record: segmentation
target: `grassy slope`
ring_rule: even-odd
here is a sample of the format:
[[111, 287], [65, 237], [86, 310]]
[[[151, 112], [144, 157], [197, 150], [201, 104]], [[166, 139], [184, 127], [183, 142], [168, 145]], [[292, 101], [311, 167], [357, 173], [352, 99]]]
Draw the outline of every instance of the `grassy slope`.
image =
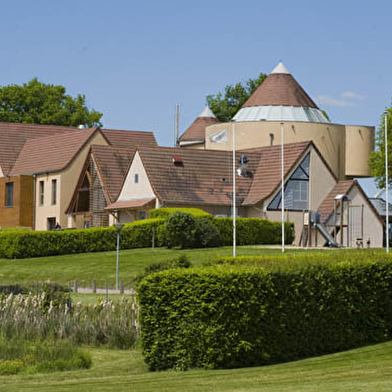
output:
[[388, 392], [392, 390], [392, 342], [390, 342], [341, 353], [289, 363], [265, 367], [210, 371], [200, 370], [193, 370], [186, 372], [148, 372], [142, 360], [140, 351], [126, 351], [99, 349], [89, 349], [93, 356], [93, 368], [89, 370], [27, 376], [14, 376], [0, 377], [0, 392], [42, 391], [51, 391], [154, 391], [221, 392], [238, 391], [299, 392], [334, 392], [338, 391], [353, 392]]
[[[109, 287], [114, 287], [115, 277], [116, 252], [102, 252], [98, 253], [92, 253], [14, 260], [0, 259], [0, 284], [19, 283], [19, 284], [37, 282], [50, 281], [65, 284], [77, 279], [80, 287], [86, 286], [91, 287], [93, 279], [97, 280], [98, 287], [105, 288], [105, 281], [109, 281]], [[131, 278], [142, 272], [146, 266], [154, 262], [174, 258], [181, 254], [186, 254], [191, 262], [195, 265], [200, 265], [205, 261], [217, 256], [232, 255], [232, 247], [221, 247], [208, 249], [186, 250], [169, 250], [165, 248], [153, 249], [137, 249], [120, 251], [120, 280], [124, 280], [125, 286], [129, 285]], [[280, 254], [280, 249], [268, 249], [248, 246], [238, 248], [237, 255], [270, 254]]]

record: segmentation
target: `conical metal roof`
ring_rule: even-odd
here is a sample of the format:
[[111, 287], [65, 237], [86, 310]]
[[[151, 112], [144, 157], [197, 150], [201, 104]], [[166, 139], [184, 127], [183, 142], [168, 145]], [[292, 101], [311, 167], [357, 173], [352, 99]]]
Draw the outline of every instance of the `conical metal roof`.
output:
[[207, 106], [191, 125], [181, 136], [179, 139], [181, 141], [205, 141], [205, 129], [207, 126], [219, 123], [219, 121], [209, 107]]
[[262, 120], [273, 121], [329, 122], [314, 102], [290, 73], [281, 61], [273, 70], [264, 81], [249, 98], [234, 117], [233, 120], [238, 121], [258, 121]]

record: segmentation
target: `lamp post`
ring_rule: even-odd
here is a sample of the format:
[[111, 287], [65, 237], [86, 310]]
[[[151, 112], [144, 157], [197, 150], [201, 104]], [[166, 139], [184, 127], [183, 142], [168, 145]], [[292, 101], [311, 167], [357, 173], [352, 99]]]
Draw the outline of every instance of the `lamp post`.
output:
[[117, 234], [117, 248], [116, 267], [116, 290], [120, 289], [119, 288], [119, 283], [118, 285], [119, 279], [119, 259], [120, 241], [120, 233], [124, 225], [125, 224], [117, 223], [116, 222], [115, 226]]

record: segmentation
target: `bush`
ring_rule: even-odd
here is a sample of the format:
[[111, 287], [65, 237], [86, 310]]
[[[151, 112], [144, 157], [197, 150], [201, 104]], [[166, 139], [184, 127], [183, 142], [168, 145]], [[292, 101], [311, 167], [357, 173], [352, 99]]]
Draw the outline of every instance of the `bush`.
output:
[[192, 263], [188, 259], [185, 254], [183, 254], [173, 259], [165, 260], [158, 262], [153, 263], [145, 268], [143, 273], [138, 275], [136, 278], [136, 282], [140, 282], [144, 278], [156, 272], [163, 271], [168, 269], [179, 268], [188, 268], [192, 267]]
[[227, 368], [262, 365], [291, 360], [343, 350], [390, 339], [392, 328], [392, 263], [388, 261], [347, 260], [322, 262], [307, 257], [303, 262], [299, 258], [294, 262], [276, 261], [275, 266], [258, 267], [254, 262], [250, 267], [243, 259], [243, 265], [227, 265], [160, 272], [147, 277], [140, 283], [138, 291], [141, 313], [142, 340], [144, 357], [151, 370], [198, 367], [215, 368]]
[[190, 248], [194, 245], [196, 230], [196, 221], [194, 217], [190, 214], [178, 211], [170, 215], [165, 224], [166, 233], [165, 235], [168, 248], [178, 247], [182, 249], [186, 248]]
[[221, 242], [220, 236], [216, 228], [213, 223], [209, 220], [204, 218], [200, 218], [195, 220], [195, 235], [193, 243], [193, 248], [198, 248], [215, 247], [220, 246]]
[[[258, 218], [238, 218], [236, 221], [236, 235], [237, 245], [249, 245], [272, 244], [277, 244], [281, 243], [281, 223]], [[233, 240], [233, 223], [232, 218], [214, 218], [213, 222], [219, 233], [223, 245], [227, 246], [232, 244]], [[285, 222], [285, 244], [291, 244], [294, 240], [294, 224], [290, 222]]]
[[[114, 227], [108, 227], [104, 228], [93, 228], [77, 230], [53, 231], [8, 231], [0, 232], [0, 258], [22, 258], [79, 253], [92, 252], [108, 251], [116, 249], [116, 231]], [[140, 248], [152, 246], [152, 239], [154, 231], [165, 222], [161, 219], [149, 219], [131, 223], [125, 225], [121, 232], [120, 240], [122, 249]]]
[[156, 209], [150, 210], [149, 215], [150, 218], [161, 218], [166, 219], [171, 215], [177, 212], [180, 212], [190, 214], [195, 217], [203, 217], [212, 219], [213, 217], [212, 215], [208, 213], [203, 210], [196, 208], [158, 208], [160, 209]]

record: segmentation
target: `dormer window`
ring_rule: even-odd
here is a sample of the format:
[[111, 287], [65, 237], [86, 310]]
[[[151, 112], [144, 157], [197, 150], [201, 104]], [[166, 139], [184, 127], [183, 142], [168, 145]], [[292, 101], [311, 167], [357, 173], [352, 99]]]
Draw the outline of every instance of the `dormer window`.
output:
[[139, 174], [135, 174], [134, 177], [134, 182], [136, 185], [139, 181]]
[[175, 166], [183, 166], [183, 161], [181, 157], [179, 156], [174, 156], [173, 155], [172, 160]]

